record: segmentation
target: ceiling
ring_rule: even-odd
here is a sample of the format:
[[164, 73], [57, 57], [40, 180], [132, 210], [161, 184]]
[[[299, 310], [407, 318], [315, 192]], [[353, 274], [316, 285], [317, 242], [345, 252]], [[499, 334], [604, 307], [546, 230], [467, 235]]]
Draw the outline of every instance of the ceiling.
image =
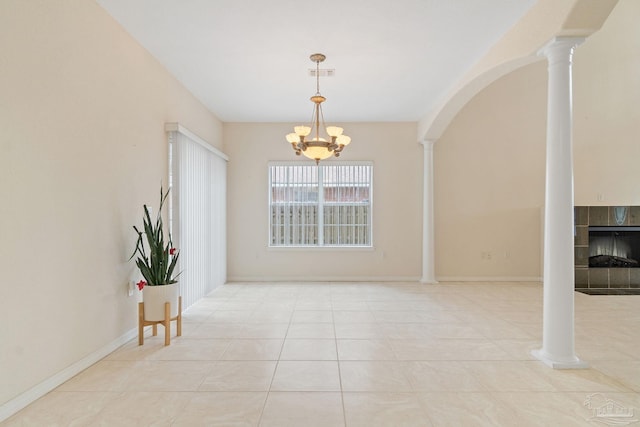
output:
[[320, 77], [320, 91], [327, 99], [323, 109], [327, 122], [383, 121], [418, 121], [431, 110], [475, 62], [483, 56], [493, 44], [527, 12], [536, 0], [262, 0], [97, 0], [124, 28], [218, 117], [225, 122], [304, 122], [311, 118], [312, 104], [308, 98], [316, 92], [316, 80], [308, 74], [315, 66], [308, 55], [318, 52], [328, 56], [320, 68], [335, 69], [334, 77]]

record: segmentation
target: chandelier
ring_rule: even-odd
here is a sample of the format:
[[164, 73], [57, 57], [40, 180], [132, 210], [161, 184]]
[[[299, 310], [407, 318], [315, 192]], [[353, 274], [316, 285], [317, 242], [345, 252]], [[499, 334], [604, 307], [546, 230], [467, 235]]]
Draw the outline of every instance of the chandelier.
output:
[[[319, 64], [325, 60], [327, 56], [317, 53], [310, 56], [311, 61], [316, 63], [316, 94], [310, 98], [314, 105], [310, 126], [294, 126], [294, 133], [290, 133], [286, 135], [286, 139], [291, 145], [297, 155], [303, 154], [305, 156], [316, 161], [316, 165], [321, 160], [327, 159], [332, 156], [339, 157], [344, 147], [351, 142], [351, 138], [343, 134], [343, 129], [336, 126], [325, 126], [322, 108], [322, 103], [327, 99], [320, 94], [319, 85], [319, 77], [320, 73]], [[320, 121], [328, 137], [326, 138], [320, 136]], [[315, 136], [308, 138], [313, 131]]]

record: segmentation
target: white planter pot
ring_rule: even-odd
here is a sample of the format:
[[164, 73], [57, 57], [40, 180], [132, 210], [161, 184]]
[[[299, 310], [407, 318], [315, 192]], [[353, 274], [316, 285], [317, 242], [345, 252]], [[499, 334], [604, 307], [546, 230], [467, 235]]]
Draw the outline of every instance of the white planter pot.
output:
[[178, 314], [179, 284], [174, 282], [174, 284], [157, 286], [145, 286], [142, 291], [143, 295], [144, 313], [144, 320], [151, 321], [157, 321], [164, 320], [165, 316], [165, 303], [170, 302], [170, 318], [175, 318]]

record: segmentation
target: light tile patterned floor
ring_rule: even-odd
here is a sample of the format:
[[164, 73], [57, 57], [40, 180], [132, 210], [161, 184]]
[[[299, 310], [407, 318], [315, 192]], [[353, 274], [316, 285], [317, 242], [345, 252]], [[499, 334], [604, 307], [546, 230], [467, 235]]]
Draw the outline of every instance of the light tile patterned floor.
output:
[[596, 426], [595, 409], [610, 400], [640, 416], [640, 296], [589, 296], [576, 293], [576, 348], [579, 356], [591, 364], [588, 370], [553, 371], [531, 357], [530, 351], [541, 345], [542, 285], [493, 283], [423, 285], [415, 284], [262, 284], [227, 284], [184, 312], [183, 338], [173, 338], [171, 346], [163, 346], [162, 337], [148, 337], [141, 348], [135, 339], [1, 424], [8, 426], [147, 426], [351, 426]]

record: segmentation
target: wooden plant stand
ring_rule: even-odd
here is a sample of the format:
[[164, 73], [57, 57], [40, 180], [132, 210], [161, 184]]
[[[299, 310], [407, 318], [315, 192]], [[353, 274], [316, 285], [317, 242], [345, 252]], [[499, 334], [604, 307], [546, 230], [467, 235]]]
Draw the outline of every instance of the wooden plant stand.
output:
[[181, 314], [182, 308], [182, 299], [179, 295], [178, 304], [178, 313], [176, 317], [172, 318], [170, 316], [171, 311], [169, 302], [165, 302], [165, 317], [163, 320], [155, 321], [149, 321], [144, 319], [144, 303], [140, 301], [138, 305], [139, 309], [139, 323], [138, 327], [139, 337], [139, 345], [144, 345], [144, 326], [152, 326], [152, 335], [157, 337], [157, 325], [162, 324], [165, 329], [165, 341], [164, 345], [166, 346], [170, 345], [170, 321], [176, 320], [177, 328], [177, 336], [181, 336], [182, 328], [182, 318]]

